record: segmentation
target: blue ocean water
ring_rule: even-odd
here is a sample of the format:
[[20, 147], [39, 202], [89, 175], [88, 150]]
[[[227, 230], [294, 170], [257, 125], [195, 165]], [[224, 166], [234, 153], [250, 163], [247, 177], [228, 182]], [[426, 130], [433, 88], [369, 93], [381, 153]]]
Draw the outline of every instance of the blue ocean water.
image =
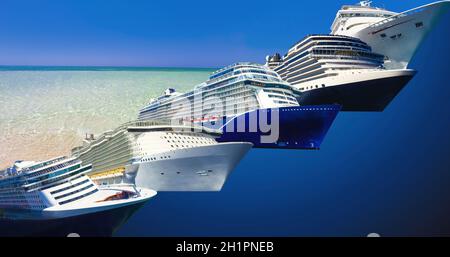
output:
[[364, 236], [372, 232], [387, 236], [421, 236], [450, 235], [449, 208], [450, 192], [450, 84], [447, 77], [450, 73], [450, 53], [448, 28], [450, 24], [449, 13], [424, 42], [410, 66], [420, 72], [397, 97], [383, 113], [340, 113], [319, 151], [266, 150], [254, 149], [249, 153], [232, 174], [220, 193], [160, 193], [142, 209], [124, 226], [118, 231], [117, 236]]

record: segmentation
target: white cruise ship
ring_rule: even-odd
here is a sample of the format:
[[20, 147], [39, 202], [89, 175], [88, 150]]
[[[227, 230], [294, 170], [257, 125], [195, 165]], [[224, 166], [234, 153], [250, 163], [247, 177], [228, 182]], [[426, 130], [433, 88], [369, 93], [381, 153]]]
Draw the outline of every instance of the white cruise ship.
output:
[[91, 137], [86, 140], [84, 145], [73, 149], [71, 154], [84, 162], [93, 164], [89, 175], [97, 184], [106, 185], [125, 183], [132, 183], [140, 187], [151, 188], [158, 191], [219, 191], [222, 187], [231, 172], [251, 147], [251, 143], [236, 142], [228, 143], [219, 143], [214, 139], [221, 134], [217, 131], [198, 127], [174, 126], [167, 122], [146, 120], [126, 123], [111, 131], [106, 132], [95, 139]]
[[335, 19], [331, 27], [331, 34], [349, 36], [358, 38], [371, 46], [374, 52], [384, 55], [388, 58], [385, 65], [388, 69], [399, 69], [406, 68], [422, 42], [428, 34], [450, 7], [450, 1], [440, 1], [432, 3], [399, 13], [390, 11], [385, 9], [371, 6], [371, 1], [362, 1], [356, 5], [345, 5], [338, 11]]
[[223, 133], [216, 139], [221, 142], [251, 142], [256, 148], [318, 149], [322, 141], [340, 109], [340, 105], [306, 106], [299, 106], [296, 97], [297, 92], [290, 84], [282, 80], [279, 75], [263, 65], [254, 63], [242, 62], [227, 66], [212, 73], [207, 81], [195, 86], [193, 90], [181, 94], [172, 89], [167, 89], [163, 95], [150, 101], [139, 113], [139, 119], [164, 119], [179, 124], [188, 124], [192, 123], [200, 126], [218, 129]]
[[370, 46], [357, 38], [338, 35], [308, 35], [291, 47], [287, 53], [282, 57], [278, 54], [268, 57], [266, 65], [274, 70], [285, 80], [302, 93], [296, 98], [301, 105], [331, 104], [335, 103], [342, 104], [342, 111], [382, 111], [415, 74], [415, 70], [405, 69], [389, 69], [384, 68], [385, 56], [373, 52]]
[[12, 167], [0, 172], [0, 235], [5, 236], [66, 236], [71, 233], [75, 233], [81, 236], [110, 236], [121, 225], [138, 209], [157, 193], [152, 190], [144, 189], [125, 184], [120, 186], [105, 188], [100, 188], [85, 174], [91, 171], [92, 166], [89, 164], [85, 165], [79, 160], [75, 158], [60, 157], [41, 162], [25, 161], [17, 161]]

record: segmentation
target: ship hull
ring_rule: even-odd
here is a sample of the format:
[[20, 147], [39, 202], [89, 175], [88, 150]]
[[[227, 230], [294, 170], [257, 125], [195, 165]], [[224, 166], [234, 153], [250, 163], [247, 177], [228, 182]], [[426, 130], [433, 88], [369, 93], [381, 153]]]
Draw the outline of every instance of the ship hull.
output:
[[253, 146], [249, 143], [227, 143], [196, 147], [161, 153], [155, 156], [156, 161], [144, 162], [137, 165], [133, 164], [131, 168], [127, 168], [125, 178], [131, 180], [126, 182], [136, 183], [138, 187], [152, 188], [157, 191], [220, 191], [231, 172], [247, 152]]
[[4, 218], [0, 219], [0, 236], [13, 236], [18, 237], [22, 236], [43, 237], [65, 237], [71, 234], [83, 237], [105, 237], [112, 236], [115, 231], [121, 226], [140, 208], [147, 202], [144, 201], [103, 211], [62, 218], [48, 219], [35, 218], [37, 219], [12, 219]]
[[360, 39], [372, 47], [373, 52], [386, 55], [389, 59], [385, 64], [386, 68], [393, 69], [397, 69], [406, 68], [412, 58], [429, 32], [433, 29], [440, 19], [450, 8], [450, 1], [441, 1], [422, 7], [417, 8], [407, 12], [395, 19], [389, 20], [372, 25], [353, 34], [349, 35]]
[[409, 70], [404, 70], [402, 75], [388, 76], [381, 76], [377, 78], [361, 79], [354, 82], [348, 82], [336, 85], [311, 90], [303, 92], [297, 99], [300, 105], [307, 105], [328, 104], [337, 103], [342, 105], [342, 111], [372, 111], [380, 112], [384, 110], [395, 97], [406, 85], [412, 78], [415, 74], [415, 71]]
[[[140, 208], [156, 195], [156, 191], [148, 189], [140, 188], [139, 190], [140, 196], [126, 199], [77, 203], [64, 205], [57, 205], [38, 211], [15, 209], [0, 209], [0, 236], [5, 236], [62, 237], [73, 235], [84, 237], [103, 237], [112, 236], [115, 231], [121, 226]], [[120, 192], [115, 184], [114, 185], [104, 189]]]
[[[225, 122], [226, 125], [221, 128], [224, 134], [216, 140], [220, 142], [251, 142], [255, 148], [297, 149], [319, 149], [322, 142], [326, 134], [331, 126], [341, 107], [333, 104], [334, 105], [306, 106], [286, 107], [255, 110], [229, 119]], [[278, 117], [277, 134], [276, 140], [270, 140], [270, 134], [274, 133], [272, 130], [268, 132], [261, 124], [269, 124], [273, 121], [271, 117]], [[256, 129], [250, 129], [251, 123], [256, 124]], [[263, 116], [267, 117], [267, 122], [261, 120]], [[262, 136], [267, 138], [263, 141]], [[209, 126], [205, 123], [204, 126]]]

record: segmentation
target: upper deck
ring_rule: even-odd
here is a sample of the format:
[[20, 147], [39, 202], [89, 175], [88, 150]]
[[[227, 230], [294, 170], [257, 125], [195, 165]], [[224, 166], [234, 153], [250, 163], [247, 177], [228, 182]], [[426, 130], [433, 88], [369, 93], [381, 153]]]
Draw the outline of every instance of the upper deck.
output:
[[240, 70], [242, 72], [250, 72], [262, 74], [265, 74], [276, 77], [280, 77], [275, 73], [263, 65], [255, 63], [247, 62], [238, 62], [225, 67], [220, 69], [216, 71], [211, 74], [208, 81], [207, 82], [208, 84], [215, 81], [215, 80], [223, 78], [223, 77], [231, 74], [232, 72]]
[[102, 134], [97, 138], [92, 140], [87, 144], [83, 146], [76, 147], [72, 149], [72, 155], [79, 155], [84, 153], [90, 150], [93, 146], [98, 145], [105, 141], [105, 140], [118, 134], [125, 131], [130, 132], [134, 132], [138, 133], [143, 132], [173, 131], [180, 132], [196, 132], [203, 133], [215, 136], [220, 136], [222, 132], [218, 130], [211, 129], [206, 127], [190, 125], [173, 125], [171, 121], [165, 120], [138, 120], [125, 123], [113, 130], [108, 131]]
[[398, 13], [387, 10], [383, 8], [371, 6], [371, 1], [363, 1], [356, 5], [345, 5], [338, 11], [334, 20], [331, 26], [331, 30], [333, 34], [337, 31], [341, 23], [341, 20], [351, 18], [366, 18], [374, 19], [374, 21], [385, 19], [393, 16], [398, 14]]
[[257, 82], [262, 85], [267, 84], [275, 84], [283, 88], [290, 88], [290, 86], [287, 82], [283, 81], [279, 75], [268, 67], [260, 64], [248, 62], [238, 62], [225, 67], [214, 72], [210, 76], [208, 80], [195, 86], [194, 89], [185, 93], [178, 93], [173, 90], [168, 94], [166, 90], [163, 96], [150, 101], [145, 107], [140, 110], [141, 113], [151, 110], [157, 109], [162, 105], [169, 103], [174, 103], [192, 97], [194, 94], [203, 92], [204, 93], [212, 91], [230, 84], [245, 80], [251, 80]]
[[371, 50], [370, 46], [369, 46], [358, 38], [348, 36], [340, 35], [317, 34], [309, 34], [292, 45], [288, 52], [283, 56], [284, 58], [288, 57], [291, 53], [295, 52], [300, 49], [307, 45], [308, 43], [313, 42], [317, 42], [322, 41], [322, 42], [318, 44], [322, 44], [323, 45], [328, 44], [323, 42], [323, 41], [327, 41], [330, 42], [334, 41], [336, 43], [331, 43], [338, 45], [337, 41], [345, 42], [353, 44], [356, 44], [356, 46], [364, 48], [368, 50]]
[[40, 190], [76, 176], [79, 176], [87, 172], [91, 169], [91, 165], [82, 166], [81, 161], [74, 157], [67, 157], [58, 157], [48, 160], [40, 162], [26, 162], [18, 161], [10, 168], [6, 169], [0, 178], [0, 187], [13, 188], [19, 188], [26, 191]]
[[44, 169], [49, 166], [51, 166], [56, 163], [61, 162], [69, 158], [65, 157], [67, 156], [58, 156], [60, 157], [52, 158], [52, 159], [40, 162], [28, 161], [16, 161], [14, 165], [10, 167], [3, 170], [0, 170], [0, 180], [8, 177], [12, 177], [24, 174], [29, 174]]

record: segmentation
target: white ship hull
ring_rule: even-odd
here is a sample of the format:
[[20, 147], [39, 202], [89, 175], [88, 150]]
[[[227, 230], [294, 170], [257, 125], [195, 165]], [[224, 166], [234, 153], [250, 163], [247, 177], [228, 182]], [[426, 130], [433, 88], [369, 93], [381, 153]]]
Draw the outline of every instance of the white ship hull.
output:
[[224, 143], [178, 150], [162, 153], [155, 155], [156, 160], [132, 165], [126, 169], [125, 182], [135, 182], [138, 187], [152, 188], [157, 191], [220, 191], [228, 176], [248, 150], [252, 147], [251, 143], [238, 142], [240, 143]]
[[[147, 202], [150, 198], [155, 196], [157, 192], [153, 190], [144, 188], [138, 188], [140, 195], [139, 197], [120, 200], [87, 203], [85, 202], [73, 204], [74, 205], [69, 204], [65, 206], [60, 205], [51, 207], [43, 210], [41, 218], [44, 219], [54, 219], [65, 218], [82, 215], [92, 214], [97, 212], [101, 212], [108, 211], [129, 206], [137, 205], [141, 203]], [[100, 194], [103, 191], [108, 191], [110, 195], [112, 193], [110, 192], [119, 191], [126, 188], [122, 187], [116, 189], [113, 185], [112, 187], [106, 187], [99, 191]], [[133, 187], [128, 190], [133, 192]]]
[[[61, 236], [67, 236], [70, 234], [76, 234], [83, 237], [98, 236], [110, 236], [122, 225], [140, 208], [148, 202], [150, 198], [156, 195], [156, 191], [148, 189], [138, 188], [140, 195], [136, 197], [121, 200], [99, 201], [85, 201], [75, 202], [72, 204], [52, 206], [41, 211], [19, 210], [20, 209], [4, 210], [0, 217], [0, 236]], [[126, 189], [121, 186], [116, 189], [112, 187], [105, 188], [96, 193], [93, 197], [104, 197], [101, 195], [110, 195], [116, 191], [118, 192], [122, 189]], [[130, 188], [130, 191], [135, 190]]]
[[423, 6], [407, 11], [368, 26], [360, 30], [352, 29], [345, 31], [339, 31], [335, 34], [357, 37], [372, 47], [373, 52], [386, 55], [389, 59], [384, 66], [389, 69], [399, 69], [406, 68], [423, 41], [428, 34], [435, 26], [441, 17], [447, 12], [450, 7], [450, 1], [441, 1]]

